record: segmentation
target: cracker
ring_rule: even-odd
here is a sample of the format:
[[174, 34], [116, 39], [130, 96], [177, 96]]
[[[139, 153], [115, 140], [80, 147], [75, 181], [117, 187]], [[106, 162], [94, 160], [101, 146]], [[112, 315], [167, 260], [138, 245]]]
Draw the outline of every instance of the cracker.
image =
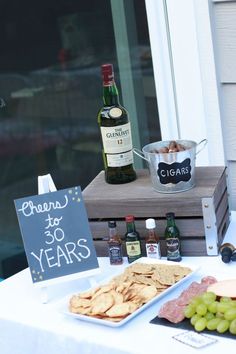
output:
[[114, 303], [114, 299], [112, 295], [109, 293], [102, 293], [100, 294], [92, 300], [91, 310], [91, 314], [95, 315], [104, 313], [110, 308], [111, 308]]
[[155, 286], [151, 285], [150, 286], [146, 286], [140, 291], [139, 295], [141, 299], [142, 299], [144, 303], [146, 303], [151, 300], [155, 295], [156, 297], [157, 291], [157, 290]]
[[106, 315], [109, 317], [118, 317], [125, 316], [129, 314], [130, 314], [130, 304], [127, 302], [125, 302], [121, 304], [117, 304], [113, 306], [107, 311], [106, 310]]

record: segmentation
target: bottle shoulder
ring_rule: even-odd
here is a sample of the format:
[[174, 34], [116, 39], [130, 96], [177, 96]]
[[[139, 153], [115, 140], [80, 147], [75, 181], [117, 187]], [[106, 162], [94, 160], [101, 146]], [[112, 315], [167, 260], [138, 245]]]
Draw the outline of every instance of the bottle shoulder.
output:
[[104, 106], [99, 110], [98, 115], [98, 123], [103, 126], [113, 126], [122, 125], [128, 123], [129, 121], [128, 113], [125, 108], [120, 105], [113, 105], [111, 106]]
[[159, 237], [156, 232], [148, 232], [146, 236], [145, 241], [147, 243], [158, 243], [159, 241]]
[[180, 235], [179, 230], [175, 227], [167, 227], [165, 230], [164, 236], [167, 238], [170, 237], [180, 237]]
[[126, 241], [135, 240], [140, 240], [140, 236], [138, 232], [127, 232], [125, 235], [125, 239]]

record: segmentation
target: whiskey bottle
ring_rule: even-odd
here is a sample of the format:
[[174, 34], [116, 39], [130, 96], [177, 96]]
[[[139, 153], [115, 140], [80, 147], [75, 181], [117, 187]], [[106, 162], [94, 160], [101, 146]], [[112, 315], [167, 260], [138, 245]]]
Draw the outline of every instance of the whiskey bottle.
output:
[[122, 241], [119, 235], [118, 234], [115, 221], [110, 221], [108, 222], [109, 234], [108, 246], [109, 252], [110, 264], [113, 265], [118, 265], [123, 263], [122, 248]]
[[136, 179], [136, 173], [133, 166], [132, 142], [131, 129], [127, 110], [119, 104], [119, 96], [117, 87], [115, 83], [113, 68], [112, 64], [104, 64], [101, 68], [103, 84], [103, 100], [104, 104], [98, 114], [98, 122], [101, 132], [103, 151], [102, 150], [105, 172], [105, 179], [107, 183], [114, 184], [120, 184], [130, 182]]
[[125, 217], [126, 223], [127, 231], [125, 235], [125, 242], [128, 261], [130, 263], [136, 260], [141, 257], [142, 257], [141, 246], [140, 237], [138, 232], [135, 227], [134, 217], [133, 215], [129, 215]]
[[146, 220], [146, 226], [147, 232], [145, 240], [146, 249], [146, 253], [147, 257], [152, 258], [160, 259], [161, 257], [160, 248], [160, 244], [159, 237], [156, 232], [156, 223], [154, 219], [152, 218], [150, 218]]
[[167, 223], [165, 231], [165, 236], [167, 255], [167, 260], [176, 261], [181, 261], [182, 258], [180, 252], [180, 235], [179, 230], [176, 225], [175, 222], [175, 214], [171, 212], [166, 214]]

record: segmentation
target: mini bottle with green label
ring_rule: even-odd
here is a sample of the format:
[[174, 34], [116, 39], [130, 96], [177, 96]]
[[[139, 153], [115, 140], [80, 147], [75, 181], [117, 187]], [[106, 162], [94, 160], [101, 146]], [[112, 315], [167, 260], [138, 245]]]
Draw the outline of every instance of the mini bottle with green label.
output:
[[129, 215], [125, 217], [126, 223], [127, 231], [125, 235], [125, 243], [128, 260], [129, 264], [130, 263], [136, 260], [141, 257], [142, 257], [141, 245], [140, 236], [138, 232], [135, 227], [135, 219], [133, 215]]
[[133, 166], [133, 160], [131, 128], [127, 110], [119, 104], [119, 93], [114, 79], [113, 64], [105, 64], [101, 66], [103, 85], [103, 100], [104, 104], [98, 114], [98, 124], [100, 128], [103, 148], [103, 157], [105, 172], [105, 179], [107, 183], [114, 184], [121, 184], [130, 182], [136, 179], [136, 173]]

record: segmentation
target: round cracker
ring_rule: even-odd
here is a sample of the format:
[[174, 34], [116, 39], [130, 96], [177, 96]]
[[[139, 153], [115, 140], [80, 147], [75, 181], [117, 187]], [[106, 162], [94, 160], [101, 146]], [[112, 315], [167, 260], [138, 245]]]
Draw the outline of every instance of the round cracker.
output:
[[130, 312], [130, 306], [128, 302], [123, 302], [125, 303], [117, 304], [113, 306], [107, 311], [106, 310], [106, 315], [110, 317], [119, 317], [128, 315]]
[[114, 300], [113, 296], [109, 293], [101, 293], [92, 300], [91, 309], [91, 314], [94, 315], [99, 314], [103, 314], [114, 304]]

